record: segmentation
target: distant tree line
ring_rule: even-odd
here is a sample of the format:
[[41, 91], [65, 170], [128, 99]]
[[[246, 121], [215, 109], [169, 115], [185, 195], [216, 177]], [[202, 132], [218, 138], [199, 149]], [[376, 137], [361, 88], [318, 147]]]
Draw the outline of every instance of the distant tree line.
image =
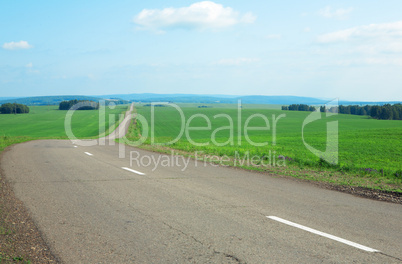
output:
[[144, 107], [151, 107], [149, 106], [158, 107], [166, 107], [166, 105], [162, 104], [153, 104], [155, 105], [149, 104], [145, 104]]
[[73, 99], [75, 100], [66, 101], [62, 101], [59, 105], [59, 110], [68, 110], [73, 106], [79, 103], [81, 103], [81, 106], [77, 109], [75, 110], [95, 110], [99, 109], [99, 103], [97, 102], [85, 100], [79, 100]]
[[28, 106], [22, 104], [12, 103], [6, 103], [0, 106], [0, 113], [3, 114], [14, 114], [29, 113], [29, 111], [30, 111]]
[[117, 105], [124, 104], [128, 104], [131, 102], [127, 100], [123, 100], [118, 98], [110, 98], [110, 100], [105, 99], [107, 100], [105, 100], [105, 105], [107, 105], [111, 103], [113, 103]]
[[[332, 107], [327, 111], [331, 112], [336, 113], [336, 112], [344, 114], [361, 115], [367, 115], [372, 117], [372, 118], [384, 120], [402, 120], [402, 104], [398, 103], [393, 105], [389, 104], [379, 105], [368, 105], [364, 106], [354, 105], [349, 105], [347, 106], [341, 105], [338, 107]], [[315, 107], [304, 105], [291, 105], [289, 106], [282, 106], [282, 110], [305, 111], [314, 111]], [[320, 106], [320, 112], [324, 112], [327, 110], [325, 106]]]
[[293, 105], [286, 106], [282, 106], [282, 110], [299, 111], [315, 111], [315, 107], [304, 104], [291, 104]]

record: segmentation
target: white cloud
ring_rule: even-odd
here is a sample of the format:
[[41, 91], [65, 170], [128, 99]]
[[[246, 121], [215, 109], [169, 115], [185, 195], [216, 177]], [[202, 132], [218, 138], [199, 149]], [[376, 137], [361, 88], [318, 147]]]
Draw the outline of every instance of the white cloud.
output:
[[306, 27], [302, 30], [307, 33], [311, 31], [311, 28], [310, 27]]
[[235, 59], [222, 59], [215, 63], [213, 63], [218, 65], [235, 66], [239, 66], [244, 64], [248, 64], [258, 62], [261, 60], [257, 58], [237, 58]]
[[323, 44], [333, 44], [331, 45], [320, 45], [317, 52], [324, 54], [331, 54], [340, 57], [345, 56], [345, 60], [342, 60], [343, 64], [348, 65], [395, 65], [400, 66], [402, 61], [402, 21], [378, 24], [373, 24], [355, 27], [325, 34], [318, 36], [317, 41]]
[[28, 43], [27, 41], [22, 41], [22, 40], [18, 42], [14, 42], [4, 43], [2, 47], [5, 49], [10, 50], [27, 49], [29, 49], [33, 47], [33, 46]]
[[241, 17], [240, 22], [248, 24], [254, 23], [256, 19], [256, 16], [251, 13], [252, 12], [247, 12], [246, 14]]
[[342, 19], [346, 19], [348, 16], [353, 10], [352, 6], [346, 9], [342, 9], [342, 8], [334, 10], [329, 6], [328, 6], [324, 8], [320, 10], [319, 10], [318, 14], [323, 17], [328, 18]]
[[277, 39], [281, 39], [282, 37], [282, 35], [278, 34], [271, 34], [269, 35], [268, 35], [264, 38], [269, 39], [274, 39], [272, 40]]
[[402, 20], [397, 22], [378, 24], [373, 24], [355, 27], [325, 34], [318, 36], [317, 41], [320, 43], [340, 43], [344, 42], [349, 43], [349, 42], [354, 44], [354, 48], [358, 51], [366, 53], [391, 52], [397, 53], [402, 52]]
[[384, 65], [389, 65], [402, 66], [402, 58], [367, 58], [365, 62], [368, 64], [379, 65], [377, 64]]
[[33, 66], [32, 62], [31, 62], [27, 64], [26, 63], [25, 67], [30, 68], [34, 67]]
[[201, 29], [218, 29], [232, 26], [241, 23], [253, 23], [256, 18], [251, 12], [247, 13], [242, 16], [230, 7], [224, 7], [223, 5], [208, 1], [201, 1], [193, 4], [187, 7], [158, 9], [144, 9], [134, 18], [134, 22], [142, 29], [145, 29], [159, 31], [170, 28]]
[[402, 58], [379, 57], [378, 57], [367, 57], [369, 58], [352, 59], [346, 60], [348, 59], [336, 61], [336, 65], [343, 66], [367, 65], [387, 65], [398, 66], [402, 66]]
[[317, 40], [321, 43], [331, 43], [335, 42], [346, 41], [350, 39], [353, 35], [356, 35], [356, 30], [359, 28], [352, 28], [344, 30], [329, 33], [318, 36]]

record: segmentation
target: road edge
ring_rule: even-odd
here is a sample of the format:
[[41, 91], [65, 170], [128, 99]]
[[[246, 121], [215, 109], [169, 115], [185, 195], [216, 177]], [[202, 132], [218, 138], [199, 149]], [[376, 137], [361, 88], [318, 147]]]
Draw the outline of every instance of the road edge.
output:
[[[264, 171], [248, 169], [243, 167], [228, 165], [223, 166], [219, 164], [215, 165], [236, 170], [240, 170], [271, 176], [283, 178], [302, 183], [313, 185], [319, 188], [345, 193], [362, 198], [379, 201], [398, 204], [402, 204], [402, 193], [400, 193], [389, 191], [379, 190], [362, 187], [341, 185], [334, 184], [327, 182], [304, 179], [299, 178], [273, 172], [269, 171]], [[146, 147], [139, 146], [135, 146], [126, 145], [128, 146], [155, 153], [160, 154], [167, 155], [166, 150], [173, 151], [178, 154], [196, 160], [191, 154], [187, 155], [183, 151], [176, 149], [164, 147], [166, 149], [149, 148], [148, 145], [143, 145]], [[123, 144], [122, 141], [118, 143]]]
[[0, 227], [3, 231], [0, 235], [0, 263], [62, 263], [57, 255], [51, 247], [46, 238], [34, 220], [29, 210], [22, 201], [17, 198], [14, 192], [14, 188], [7, 178], [2, 167], [3, 156], [16, 145], [12, 145], [0, 152]]

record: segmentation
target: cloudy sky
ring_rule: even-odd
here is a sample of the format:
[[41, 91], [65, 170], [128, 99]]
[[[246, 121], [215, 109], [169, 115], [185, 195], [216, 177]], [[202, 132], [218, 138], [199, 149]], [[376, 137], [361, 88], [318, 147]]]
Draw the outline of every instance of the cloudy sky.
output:
[[158, 0], [142, 1], [87, 1], [1, 0], [0, 5], [0, 97], [14, 96], [69, 95], [73, 94], [94, 95], [121, 93], [178, 93], [252, 95], [291, 95], [330, 98], [338, 97], [342, 100], [402, 100], [402, 0], [312, 1], [286, 0], [282, 1], [238, 0], [206, 1]]

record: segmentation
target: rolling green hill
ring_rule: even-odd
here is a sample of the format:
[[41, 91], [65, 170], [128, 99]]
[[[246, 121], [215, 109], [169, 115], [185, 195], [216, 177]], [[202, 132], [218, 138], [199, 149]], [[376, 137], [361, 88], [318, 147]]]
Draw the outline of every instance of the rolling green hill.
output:
[[[67, 111], [62, 110], [58, 110], [58, 106], [30, 106], [30, 113], [22, 115], [0, 115], [0, 151], [9, 145], [20, 142], [37, 139], [67, 139], [64, 123]], [[104, 123], [99, 120], [99, 110], [76, 111], [72, 117], [72, 131], [77, 138], [96, 138], [99, 134], [99, 126], [105, 127], [106, 132], [111, 125], [109, 118], [110, 115], [114, 115], [117, 122], [121, 116], [127, 109], [128, 105], [119, 105], [112, 109], [106, 107], [105, 113], [107, 118]]]

